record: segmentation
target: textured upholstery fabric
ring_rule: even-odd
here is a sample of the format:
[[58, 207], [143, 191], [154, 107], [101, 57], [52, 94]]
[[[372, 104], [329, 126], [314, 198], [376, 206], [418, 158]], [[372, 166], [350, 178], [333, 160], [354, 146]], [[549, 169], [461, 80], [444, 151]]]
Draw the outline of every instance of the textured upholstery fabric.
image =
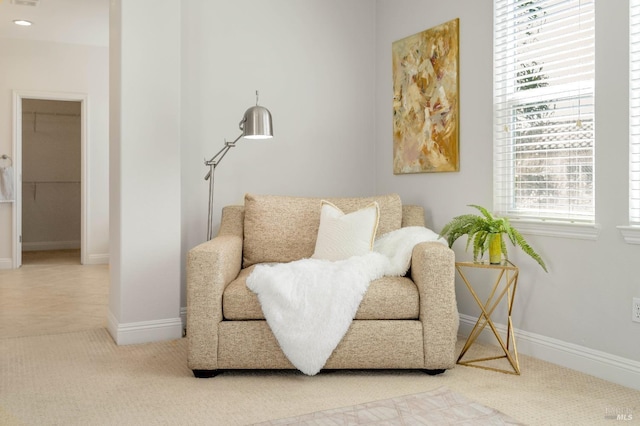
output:
[[[385, 277], [371, 282], [356, 314], [356, 319], [389, 319], [393, 320], [406, 319], [418, 319], [419, 313], [419, 296], [416, 285], [411, 279], [404, 277]], [[227, 286], [223, 298], [223, 314], [225, 320], [265, 320], [257, 295], [246, 287], [246, 281], [255, 265], [241, 271], [238, 277]]]
[[[355, 320], [324, 366], [328, 369], [360, 368], [379, 369], [404, 368], [424, 368], [424, 357], [422, 345], [422, 327], [420, 321], [377, 321]], [[265, 321], [226, 321], [220, 324], [219, 332], [220, 336], [219, 369], [291, 369], [295, 368], [284, 355]]]
[[420, 206], [412, 205], [403, 205], [402, 210], [402, 220], [401, 227], [418, 226], [426, 226], [424, 209]]
[[[455, 262], [453, 251], [438, 243], [420, 243], [413, 249], [411, 276], [403, 278], [386, 277], [372, 282], [348, 331], [325, 365], [327, 369], [358, 368], [406, 368], [447, 369], [455, 366], [455, 346], [458, 327], [458, 317], [454, 286]], [[187, 315], [188, 367], [195, 370], [242, 369], [248, 368], [283, 369], [293, 368], [280, 349], [266, 322], [260, 319], [262, 315], [257, 298], [243, 284], [251, 269], [241, 270], [248, 228], [246, 206], [230, 206], [223, 209], [221, 226], [217, 237], [189, 250], [187, 261]], [[401, 226], [425, 226], [424, 209], [418, 206], [396, 206], [393, 201], [384, 208], [393, 212], [397, 207], [401, 217], [385, 223], [379, 231], [379, 236]], [[371, 197], [340, 203], [329, 200], [346, 212], [357, 210], [372, 202]], [[241, 315], [243, 309], [246, 320], [231, 320], [230, 316]], [[314, 244], [312, 240], [306, 249], [309, 256], [313, 251]], [[295, 229], [285, 229], [291, 238], [296, 237]], [[381, 203], [381, 223], [385, 214]], [[262, 223], [262, 227], [269, 228], [269, 223]], [[275, 224], [282, 226], [278, 217]], [[278, 215], [271, 211], [270, 218]], [[290, 203], [295, 208], [296, 200]]]
[[[243, 268], [257, 263], [272, 262], [287, 262], [311, 257], [314, 252], [319, 225], [322, 198], [315, 198], [247, 194], [245, 198], [244, 227]], [[379, 206], [380, 212], [377, 235], [401, 228], [402, 221], [402, 206], [400, 197], [396, 194], [382, 196], [355, 198], [324, 198], [347, 214], [365, 207], [375, 201]]]
[[[413, 249], [411, 275], [418, 288], [420, 295], [420, 320], [423, 325], [423, 337], [425, 356], [425, 361], [430, 363], [432, 369], [449, 368], [453, 359], [455, 359], [455, 347], [459, 322], [455, 292], [455, 263], [454, 252], [446, 246], [436, 242], [427, 242], [419, 244]], [[441, 325], [447, 323], [447, 328]], [[451, 332], [456, 329], [456, 333]]]

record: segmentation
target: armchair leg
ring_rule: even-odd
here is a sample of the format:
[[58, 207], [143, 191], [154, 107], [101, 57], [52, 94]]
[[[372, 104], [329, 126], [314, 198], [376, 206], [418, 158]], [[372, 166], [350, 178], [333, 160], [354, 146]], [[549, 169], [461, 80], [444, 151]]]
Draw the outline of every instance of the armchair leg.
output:
[[211, 378], [216, 376], [221, 372], [218, 370], [205, 370], [195, 369], [193, 370], [192, 370], [195, 377], [198, 378]]
[[445, 372], [447, 370], [443, 369], [423, 369], [422, 371], [427, 374], [433, 376], [441, 374]]

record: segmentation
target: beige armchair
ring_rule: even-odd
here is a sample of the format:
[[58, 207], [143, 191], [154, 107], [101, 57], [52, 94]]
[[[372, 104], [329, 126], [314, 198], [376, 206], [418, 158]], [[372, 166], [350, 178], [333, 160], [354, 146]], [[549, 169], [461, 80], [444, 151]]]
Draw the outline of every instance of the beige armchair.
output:
[[[256, 264], [267, 262], [288, 262], [309, 257], [313, 254], [319, 223], [321, 198], [246, 195], [244, 206], [228, 206], [223, 209], [221, 225], [217, 236], [189, 251], [187, 266], [187, 318], [188, 364], [196, 377], [212, 377], [222, 370], [239, 369], [291, 369], [295, 368], [284, 355], [264, 318], [258, 299], [246, 286], [246, 280]], [[413, 248], [411, 271], [405, 277], [383, 277], [371, 283], [347, 332], [325, 364], [325, 369], [421, 369], [430, 374], [437, 374], [455, 366], [455, 349], [458, 321], [454, 282], [454, 252], [447, 247], [437, 242], [423, 242]], [[402, 205], [397, 194], [365, 198], [328, 198], [347, 214], [377, 200], [380, 210], [378, 236], [404, 226], [425, 226], [423, 207]]]

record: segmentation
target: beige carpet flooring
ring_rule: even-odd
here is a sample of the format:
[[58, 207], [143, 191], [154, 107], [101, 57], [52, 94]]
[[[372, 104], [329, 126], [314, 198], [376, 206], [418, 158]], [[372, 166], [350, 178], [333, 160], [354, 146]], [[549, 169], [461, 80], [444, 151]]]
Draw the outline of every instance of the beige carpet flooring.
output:
[[[0, 339], [0, 424], [7, 425], [244, 425], [428, 391], [444, 386], [472, 400], [496, 409], [521, 422], [533, 425], [583, 425], [612, 424], [606, 417], [614, 410], [629, 410], [635, 418], [627, 424], [637, 424], [640, 420], [640, 392], [521, 355], [522, 376], [516, 376], [469, 367], [459, 366], [441, 375], [432, 377], [417, 371], [345, 371], [329, 372], [310, 377], [295, 371], [237, 371], [225, 373], [212, 379], [195, 379], [186, 365], [186, 340], [117, 347], [105, 329], [96, 329], [73, 333]], [[480, 347], [490, 352], [494, 347]]]
[[[640, 424], [640, 392], [526, 356], [520, 355], [521, 377], [461, 365], [434, 378], [417, 371], [349, 371], [325, 372], [311, 378], [295, 371], [243, 371], [227, 372], [213, 379], [195, 379], [186, 365], [186, 339], [129, 346], [116, 346], [104, 327], [108, 289], [108, 267], [53, 264], [28, 265], [16, 271], [0, 271], [0, 425], [245, 425], [430, 391], [445, 387], [471, 400], [496, 409], [517, 420], [529, 425], [605, 425], [620, 424], [609, 417], [617, 413], [631, 414], [632, 419], [621, 424]], [[476, 346], [472, 357], [494, 354], [495, 346]], [[92, 310], [84, 304], [95, 304]], [[90, 310], [99, 311], [94, 317]]]

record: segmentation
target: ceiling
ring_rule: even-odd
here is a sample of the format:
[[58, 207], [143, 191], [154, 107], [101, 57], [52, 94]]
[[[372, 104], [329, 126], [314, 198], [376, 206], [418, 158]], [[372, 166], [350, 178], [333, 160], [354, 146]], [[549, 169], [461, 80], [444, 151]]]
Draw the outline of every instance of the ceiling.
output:
[[[0, 0], [0, 38], [23, 39], [100, 46], [108, 46], [109, 36], [109, 0]], [[27, 27], [18, 26], [12, 22], [17, 19], [30, 20], [34, 24]], [[35, 3], [35, 6], [20, 4], [21, 3]]]

